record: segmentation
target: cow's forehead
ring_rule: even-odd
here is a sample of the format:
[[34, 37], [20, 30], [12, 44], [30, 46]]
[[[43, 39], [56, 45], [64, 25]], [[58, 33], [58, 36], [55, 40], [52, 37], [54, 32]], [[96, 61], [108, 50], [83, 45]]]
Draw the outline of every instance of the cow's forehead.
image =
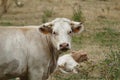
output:
[[70, 21], [67, 19], [63, 18], [59, 18], [59, 19], [54, 20], [53, 25], [53, 29], [54, 31], [58, 31], [59, 33], [60, 29], [62, 31], [67, 31], [71, 30]]
[[59, 22], [57, 23], [55, 23], [53, 27], [53, 31], [61, 32], [62, 31], [70, 31], [71, 29], [71, 28], [70, 24], [69, 24], [65, 22], [60, 22], [62, 23]]
[[51, 22], [54, 22], [52, 23], [61, 22], [71, 22], [69, 19], [65, 18], [57, 18]]

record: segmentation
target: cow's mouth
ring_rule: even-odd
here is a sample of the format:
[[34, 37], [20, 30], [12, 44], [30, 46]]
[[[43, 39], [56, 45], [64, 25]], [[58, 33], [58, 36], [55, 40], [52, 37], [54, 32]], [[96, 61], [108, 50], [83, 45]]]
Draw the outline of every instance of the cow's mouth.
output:
[[62, 48], [59, 50], [64, 52], [70, 49], [68, 48]]

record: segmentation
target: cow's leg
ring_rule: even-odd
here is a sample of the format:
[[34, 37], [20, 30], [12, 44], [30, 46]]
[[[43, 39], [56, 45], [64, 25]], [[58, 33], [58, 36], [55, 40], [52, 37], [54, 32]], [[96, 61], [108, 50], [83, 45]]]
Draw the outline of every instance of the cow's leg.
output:
[[30, 80], [47, 80], [45, 75], [47, 74], [44, 74], [44, 68], [35, 68], [37, 69], [33, 68], [35, 69], [31, 69], [29, 73], [29, 77], [28, 75], [29, 79]]
[[31, 72], [29, 76], [29, 80], [44, 80], [42, 78], [42, 74], [41, 74], [37, 72]]
[[28, 73], [27, 72], [22, 76], [20, 76], [20, 80], [29, 80], [28, 77]]

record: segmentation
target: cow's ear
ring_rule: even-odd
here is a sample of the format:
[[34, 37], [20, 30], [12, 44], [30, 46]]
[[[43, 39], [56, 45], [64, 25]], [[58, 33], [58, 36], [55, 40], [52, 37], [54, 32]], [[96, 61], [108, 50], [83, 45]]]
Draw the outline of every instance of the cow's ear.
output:
[[44, 34], [48, 34], [52, 33], [52, 24], [48, 25], [42, 25], [39, 29], [39, 31], [43, 33]]
[[75, 33], [79, 33], [83, 31], [84, 27], [82, 23], [80, 22], [73, 22], [71, 23], [72, 31]]

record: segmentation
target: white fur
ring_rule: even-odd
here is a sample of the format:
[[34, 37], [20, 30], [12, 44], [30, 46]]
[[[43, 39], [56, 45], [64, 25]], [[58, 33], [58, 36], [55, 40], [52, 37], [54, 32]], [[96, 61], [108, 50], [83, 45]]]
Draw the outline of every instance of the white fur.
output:
[[[53, 34], [52, 39], [54, 46], [56, 46], [59, 51], [60, 49], [59, 45], [63, 43], [65, 43], [69, 44], [69, 49], [71, 49], [71, 43], [70, 45], [71, 41], [71, 35], [74, 33], [68, 34], [68, 32], [72, 31], [71, 26], [70, 24], [73, 23], [75, 28], [76, 27], [82, 22], [78, 22], [72, 21], [66, 18], [56, 18], [56, 19], [50, 22], [44, 24], [47, 25], [45, 26], [52, 24], [53, 24], [52, 29], [54, 33], [54, 31], [59, 35], [54, 35]], [[82, 26], [78, 33], [83, 31], [83, 24]]]
[[60, 57], [59, 58], [57, 63], [58, 67], [57, 67], [60, 71], [64, 73], [69, 73], [62, 68], [59, 66], [64, 66], [65, 69], [69, 71], [74, 73], [78, 73], [76, 69], [74, 68], [80, 64], [78, 63], [72, 58], [71, 54], [66, 54]]

